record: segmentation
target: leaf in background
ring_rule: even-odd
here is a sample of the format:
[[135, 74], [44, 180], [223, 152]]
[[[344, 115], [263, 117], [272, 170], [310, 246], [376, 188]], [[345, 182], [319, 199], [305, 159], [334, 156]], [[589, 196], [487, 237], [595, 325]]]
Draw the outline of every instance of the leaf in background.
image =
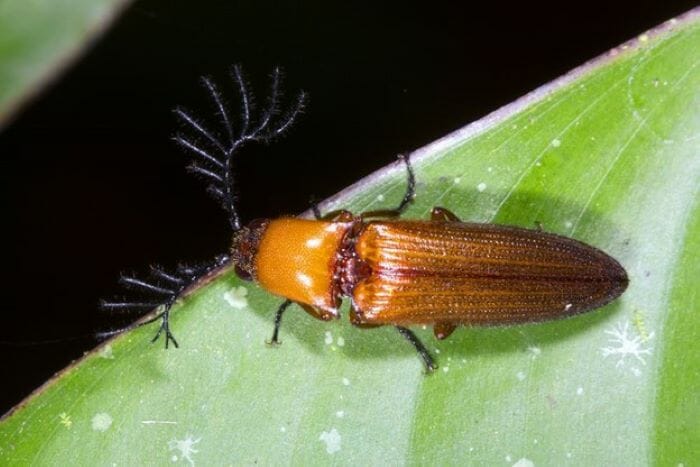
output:
[[[618, 48], [482, 120], [416, 152], [412, 157], [419, 182], [417, 198], [406, 217], [425, 218], [433, 205], [447, 206], [464, 219], [533, 227], [538, 220], [548, 230], [577, 238], [605, 250], [625, 265], [632, 283], [622, 298], [601, 310], [563, 321], [505, 328], [461, 328], [445, 341], [436, 343], [429, 330], [417, 330], [442, 365], [435, 375], [425, 376], [415, 351], [392, 329], [360, 330], [344, 321], [328, 324], [314, 320], [294, 306], [286, 315], [280, 349], [266, 347], [279, 299], [226, 273], [191, 293], [175, 310], [172, 323], [181, 348], [169, 350], [148, 343], [156, 324], [114, 338], [52, 380], [0, 423], [0, 464], [254, 464], [446, 464], [589, 465], [692, 464], [699, 461], [700, 346], [697, 280], [700, 275], [700, 219], [698, 207], [700, 108], [700, 10], [696, 10]], [[325, 204], [324, 210], [346, 207], [358, 212], [392, 205], [404, 193], [404, 170], [396, 164], [364, 180]]]
[[0, 3], [0, 129], [4, 126], [12, 115], [24, 101], [32, 97], [68, 65], [77, 55], [88, 47], [95, 36], [103, 31], [125, 6], [129, 4], [129, 0], [5, 0]]

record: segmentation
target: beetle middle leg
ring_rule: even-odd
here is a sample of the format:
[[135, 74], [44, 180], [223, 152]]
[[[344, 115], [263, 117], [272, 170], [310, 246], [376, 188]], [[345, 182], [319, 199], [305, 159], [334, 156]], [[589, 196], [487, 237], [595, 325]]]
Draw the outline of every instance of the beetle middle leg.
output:
[[429, 373], [435, 370], [438, 366], [434, 361], [432, 357], [424, 345], [414, 333], [408, 329], [404, 327], [400, 326], [395, 326], [399, 333], [411, 343], [419, 354], [425, 364], [426, 370]]

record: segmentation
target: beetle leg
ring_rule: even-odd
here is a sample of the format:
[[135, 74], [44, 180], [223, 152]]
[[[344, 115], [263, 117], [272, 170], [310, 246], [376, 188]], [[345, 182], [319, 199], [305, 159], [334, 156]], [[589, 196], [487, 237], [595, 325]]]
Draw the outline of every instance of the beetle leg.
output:
[[433, 207], [431, 214], [431, 220], [438, 222], [461, 222], [461, 220], [453, 213], [449, 210], [445, 208], [441, 207]]
[[399, 333], [411, 343], [419, 354], [425, 364], [426, 370], [429, 373], [435, 370], [438, 366], [434, 361], [432, 357], [426, 348], [414, 333], [408, 329], [404, 327], [399, 326], [395, 326]]
[[277, 345], [280, 343], [278, 339], [279, 332], [281, 324], [282, 316], [283, 314], [292, 302], [291, 300], [285, 300], [280, 306], [277, 311], [275, 316], [273, 336], [267, 343], [271, 345]]
[[[278, 338], [282, 317], [287, 308], [293, 303], [291, 300], [285, 300], [278, 309], [275, 316], [273, 336], [267, 343], [271, 345], [277, 345], [280, 343]], [[315, 318], [324, 321], [328, 321], [338, 316], [337, 314], [330, 311], [323, 310], [319, 308], [300, 303], [297, 303], [301, 308]]]
[[350, 321], [352, 325], [361, 328], [372, 328], [382, 326], [381, 324], [375, 324], [363, 322], [359, 317], [359, 315], [354, 307], [355, 306], [351, 306], [349, 317]]
[[451, 335], [456, 328], [457, 324], [449, 322], [438, 322], [433, 325], [433, 330], [435, 337], [439, 340], [445, 339]]
[[409, 160], [409, 156], [399, 155], [398, 158], [405, 163], [407, 171], [407, 187], [403, 198], [397, 207], [390, 209], [385, 209], [367, 212], [360, 215], [364, 218], [371, 217], [399, 217], [407, 207], [413, 200], [415, 196], [415, 186], [416, 184], [413, 170]]
[[337, 211], [333, 211], [325, 215], [320, 219], [327, 220], [334, 222], [339, 222], [343, 223], [352, 221], [354, 219], [354, 215], [350, 211], [346, 210], [339, 210]]

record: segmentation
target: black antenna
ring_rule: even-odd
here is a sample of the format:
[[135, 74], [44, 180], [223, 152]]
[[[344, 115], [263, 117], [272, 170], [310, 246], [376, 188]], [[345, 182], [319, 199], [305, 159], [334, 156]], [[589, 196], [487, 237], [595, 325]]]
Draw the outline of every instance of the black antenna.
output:
[[[189, 112], [181, 108], [175, 110], [176, 117], [194, 134], [176, 133], [174, 140], [193, 155], [193, 161], [187, 166], [187, 170], [200, 176], [207, 181], [207, 192], [220, 203], [228, 215], [231, 227], [235, 232], [242, 227], [235, 205], [235, 188], [232, 163], [234, 154], [248, 142], [269, 143], [284, 133], [293, 123], [303, 108], [306, 97], [304, 91], [300, 92], [292, 105], [285, 112], [281, 112], [279, 106], [283, 96], [281, 90], [281, 70], [276, 66], [271, 76], [271, 91], [265, 108], [256, 120], [251, 117], [254, 111], [254, 97], [247, 87], [240, 66], [234, 65], [231, 70], [231, 76], [237, 86], [241, 104], [240, 121], [235, 129], [221, 93], [213, 81], [206, 77], [202, 77], [202, 83], [210, 96], [223, 127], [223, 138], [209, 129]], [[159, 320], [161, 325], [152, 341], [156, 341], [161, 335], [165, 334], [165, 348], [171, 342], [178, 348], [178, 344], [169, 327], [169, 315], [171, 307], [184, 291], [199, 279], [230, 261], [230, 255], [221, 255], [209, 262], [193, 266], [181, 264], [171, 273], [158, 266], [152, 266], [147, 280], [130, 275], [121, 275], [120, 282], [125, 288], [151, 298], [142, 300], [102, 300], [100, 306], [103, 310], [129, 313], [162, 307], [161, 311], [154, 317], [120, 329], [99, 333], [98, 337], [103, 338]]]
[[206, 77], [202, 78], [202, 83], [210, 96], [223, 127], [223, 137], [219, 137], [190, 112], [182, 108], [177, 108], [174, 113], [194, 134], [195, 138], [178, 132], [173, 139], [180, 145], [193, 154], [194, 160], [188, 165], [187, 170], [200, 176], [208, 182], [207, 191], [214, 199], [220, 203], [228, 215], [231, 227], [235, 232], [241, 228], [240, 218], [235, 206], [235, 188], [232, 163], [234, 154], [244, 145], [249, 142], [269, 143], [282, 134], [292, 125], [303, 108], [306, 97], [304, 91], [300, 92], [291, 107], [282, 113], [279, 107], [283, 95], [281, 89], [281, 72], [278, 66], [274, 69], [271, 78], [271, 90], [265, 108], [256, 121], [251, 120], [255, 99], [253, 94], [249, 91], [239, 65], [234, 65], [231, 71], [231, 76], [237, 86], [241, 104], [241, 112], [238, 130], [234, 129], [231, 118], [227, 110], [221, 93], [213, 81]]

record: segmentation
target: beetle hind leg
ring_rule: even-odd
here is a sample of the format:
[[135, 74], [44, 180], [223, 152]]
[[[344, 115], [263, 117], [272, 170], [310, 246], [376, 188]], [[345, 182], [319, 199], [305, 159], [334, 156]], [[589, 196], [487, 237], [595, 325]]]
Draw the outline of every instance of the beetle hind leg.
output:
[[424, 345], [414, 333], [408, 329], [404, 327], [400, 326], [395, 326], [399, 333], [411, 343], [419, 354], [424, 363], [427, 372], [430, 373], [437, 369], [438, 366]]
[[431, 220], [437, 222], [461, 222], [461, 219], [454, 214], [454, 213], [449, 210], [445, 208], [436, 206], [432, 208], [431, 215]]
[[449, 322], [436, 322], [433, 327], [434, 336], [439, 340], [443, 340], [450, 336], [453, 333], [457, 326], [457, 324]]

